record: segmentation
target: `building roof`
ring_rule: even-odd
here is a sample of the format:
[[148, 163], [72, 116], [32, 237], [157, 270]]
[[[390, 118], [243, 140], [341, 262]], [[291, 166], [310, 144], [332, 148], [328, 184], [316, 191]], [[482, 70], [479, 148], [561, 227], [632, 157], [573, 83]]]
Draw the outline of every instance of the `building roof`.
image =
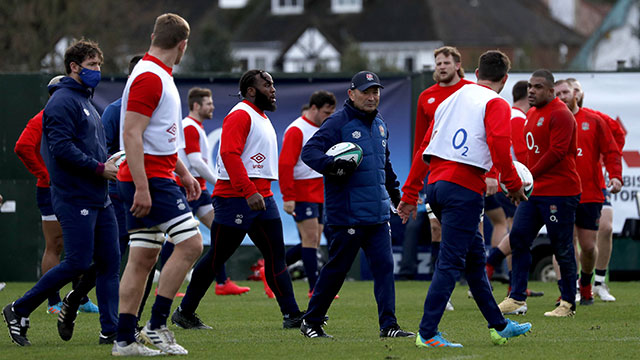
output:
[[589, 37], [571, 63], [569, 67], [576, 70], [588, 70], [590, 57], [598, 43], [607, 33], [614, 29], [624, 25], [629, 9], [638, 0], [618, 0], [617, 2], [605, 18], [599, 28]]

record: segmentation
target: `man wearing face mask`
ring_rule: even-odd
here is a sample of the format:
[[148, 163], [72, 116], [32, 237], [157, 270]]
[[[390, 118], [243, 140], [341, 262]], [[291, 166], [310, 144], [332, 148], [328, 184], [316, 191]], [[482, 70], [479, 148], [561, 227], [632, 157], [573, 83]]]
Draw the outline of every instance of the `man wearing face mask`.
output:
[[[49, 296], [80, 275], [90, 289], [95, 283], [103, 334], [114, 334], [117, 326], [119, 253], [115, 213], [107, 192], [107, 180], [115, 180], [117, 171], [114, 160], [106, 162], [107, 157], [104, 130], [98, 113], [89, 100], [100, 79], [100, 69], [103, 59], [102, 52], [95, 42], [82, 39], [73, 43], [65, 52], [64, 60], [67, 76], [51, 89], [55, 91], [44, 109], [43, 120], [42, 155], [50, 176], [53, 209], [62, 226], [65, 249], [65, 259], [47, 272], [23, 297], [4, 307], [3, 316], [8, 326], [11, 340], [20, 346], [32, 345], [26, 336], [29, 325], [28, 316]], [[81, 298], [88, 290], [76, 289], [65, 296], [58, 322], [59, 333], [63, 340], [69, 340], [72, 336], [75, 317]]]
[[[309, 306], [300, 329], [303, 335], [310, 338], [324, 337], [331, 338], [322, 327], [326, 313], [339, 290], [360, 249], [364, 250], [371, 269], [374, 281], [374, 292], [378, 308], [380, 337], [412, 337], [416, 334], [400, 329], [395, 314], [395, 293], [389, 220], [391, 204], [396, 205], [400, 202], [399, 184], [389, 159], [390, 154], [388, 146], [389, 133], [385, 122], [377, 110], [382, 86], [377, 75], [369, 71], [361, 71], [353, 76], [348, 93], [349, 97], [343, 108], [327, 118], [318, 131], [311, 137], [303, 148], [301, 158], [312, 169], [324, 175], [326, 220], [331, 236], [328, 261], [319, 274]], [[360, 164], [326, 155], [326, 150], [341, 142], [353, 142], [363, 149], [363, 158]]]

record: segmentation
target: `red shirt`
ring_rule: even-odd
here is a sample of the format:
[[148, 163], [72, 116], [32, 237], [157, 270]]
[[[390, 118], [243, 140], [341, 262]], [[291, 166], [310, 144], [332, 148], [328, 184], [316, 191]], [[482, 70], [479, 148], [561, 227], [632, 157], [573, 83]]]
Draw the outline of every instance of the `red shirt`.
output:
[[525, 138], [528, 150], [526, 164], [534, 177], [534, 187], [532, 195], [539, 196], [573, 196], [581, 193], [580, 179], [576, 170], [577, 136], [576, 121], [572, 114], [561, 100], [555, 98], [541, 108], [532, 107], [527, 114], [527, 119], [524, 126]]
[[46, 188], [50, 187], [50, 181], [48, 172], [40, 152], [43, 127], [43, 110], [42, 110], [31, 119], [30, 119], [15, 145], [14, 151], [24, 164], [28, 171], [34, 175], [37, 179], [36, 187], [42, 187]]
[[[429, 170], [431, 170], [428, 180], [429, 185], [441, 180], [454, 183], [481, 194], [485, 192], [486, 187], [485, 178], [485, 170], [477, 167], [452, 161], [442, 159], [432, 155], [430, 165], [425, 164], [422, 159], [422, 155], [430, 141], [433, 125], [433, 121], [420, 147], [415, 154], [409, 175], [402, 189], [403, 194], [402, 201], [409, 204], [415, 205], [417, 201], [417, 195], [423, 186], [423, 180]], [[509, 105], [503, 98], [496, 98], [486, 103], [484, 122], [488, 145], [495, 168], [501, 171], [503, 183], [511, 190], [520, 188], [522, 184], [513, 166], [510, 154], [511, 143], [510, 138], [511, 131], [510, 126], [511, 110]]]
[[[248, 198], [254, 194], [259, 193], [264, 197], [273, 196], [271, 189], [271, 180], [262, 178], [249, 178], [243, 163], [241, 157], [251, 126], [251, 117], [246, 111], [240, 110], [236, 110], [224, 118], [221, 136], [225, 141], [221, 142], [219, 153], [229, 176], [230, 180], [218, 180], [214, 189], [212, 196], [231, 197], [243, 197]], [[254, 104], [245, 100], [243, 101], [250, 106], [261, 115], [265, 116], [262, 110], [258, 109]]]
[[611, 178], [616, 178], [622, 181], [622, 176], [621, 153], [607, 125], [603, 119], [593, 113], [580, 109], [574, 116], [576, 120], [578, 129], [576, 167], [581, 180], [582, 188], [581, 203], [603, 203], [605, 200], [601, 189], [605, 187], [600, 161], [601, 155]]
[[612, 118], [606, 114], [599, 111], [588, 108], [583, 107], [582, 110], [593, 113], [599, 116], [604, 119], [610, 130], [617, 145], [620, 151], [622, 150], [625, 144], [626, 130], [622, 127], [620, 123]]
[[[291, 126], [284, 135], [278, 166], [279, 166], [279, 178], [280, 190], [283, 196], [284, 201], [310, 202], [319, 203], [324, 203], [324, 193], [323, 178], [321, 177], [310, 179], [294, 179], [294, 168], [299, 159], [303, 145], [303, 134], [299, 127]], [[304, 116], [302, 118], [312, 126], [319, 127]]]
[[473, 83], [473, 82], [462, 78], [459, 82], [454, 85], [443, 87], [438, 83], [426, 89], [420, 94], [417, 105], [413, 153], [414, 155], [421, 145], [426, 133], [432, 122], [437, 108], [443, 101], [466, 84]]
[[[138, 113], [151, 118], [154, 111], [158, 105], [163, 93], [162, 81], [159, 76], [151, 72], [145, 72], [136, 77], [130, 87], [128, 100], [126, 106], [126, 110]], [[147, 178], [152, 178], [156, 177], [174, 179], [176, 178], [174, 172], [178, 157], [177, 154], [162, 156], [156, 155], [144, 154], [144, 165]], [[121, 165], [118, 174], [118, 180], [123, 181], [133, 181], [126, 159]], [[172, 68], [168, 67], [157, 58], [149, 54], [145, 54], [142, 60], [147, 60], [152, 61], [157, 64], [171, 75], [172, 73]]]
[[[513, 117], [511, 120], [511, 139], [514, 152], [517, 161], [524, 163], [526, 158], [527, 150], [524, 134], [524, 126], [526, 119], [525, 117]], [[512, 108], [522, 111], [522, 110], [515, 107]]]
[[[192, 126], [184, 126], [185, 146], [185, 152], [187, 155], [191, 153], [201, 153], [200, 142], [200, 135], [197, 129]], [[202, 177], [194, 177], [200, 185], [201, 190], [206, 191], [206, 180]], [[189, 118], [193, 120], [203, 129], [205, 128], [202, 123], [192, 117], [188, 116]], [[183, 186], [181, 182], [179, 176], [176, 180], [179, 186]]]

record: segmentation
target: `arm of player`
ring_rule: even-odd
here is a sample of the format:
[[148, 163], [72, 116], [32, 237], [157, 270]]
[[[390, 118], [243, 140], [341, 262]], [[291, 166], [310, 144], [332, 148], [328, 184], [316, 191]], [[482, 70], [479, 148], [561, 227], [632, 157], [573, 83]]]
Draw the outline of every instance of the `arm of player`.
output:
[[414, 143], [412, 154], [413, 155], [418, 152], [422, 144], [422, 142], [428, 129], [430, 124], [430, 120], [426, 114], [424, 109], [424, 105], [427, 100], [423, 98], [427, 95], [423, 92], [419, 97], [417, 105], [415, 126]]
[[180, 179], [186, 191], [187, 195], [187, 200], [192, 201], [197, 200], [200, 196], [202, 191], [198, 182], [192, 175], [182, 161], [178, 157], [176, 164], [175, 172], [180, 176]]
[[111, 104], [104, 110], [101, 120], [103, 124], [108, 154], [111, 155], [118, 151], [115, 149], [119, 149], [119, 132], [120, 114], [116, 107]]
[[291, 127], [284, 135], [278, 166], [279, 168], [279, 178], [280, 188], [283, 198], [283, 210], [290, 215], [294, 215], [295, 203], [295, 196], [296, 194], [294, 180], [294, 168], [301, 154], [303, 142], [303, 135], [300, 129], [296, 127]]
[[400, 184], [398, 180], [395, 172], [390, 161], [390, 152], [388, 144], [389, 136], [389, 132], [387, 128], [387, 144], [385, 152], [385, 187], [390, 197], [390, 199], [394, 209], [398, 210], [397, 209], [401, 200], [401, 194], [399, 188]]
[[566, 109], [563, 111], [556, 111], [550, 114], [549, 132], [550, 136], [549, 143], [549, 148], [539, 160], [536, 164], [531, 164], [530, 171], [534, 179], [547, 171], [563, 159], [568, 153], [572, 138], [569, 134], [575, 134], [576, 122], [571, 112]]
[[216, 176], [208, 165], [203, 159], [202, 154], [199, 152], [188, 153], [187, 156], [189, 162], [194, 169], [196, 169], [199, 175], [210, 183], [214, 185], [218, 181]]
[[602, 155], [602, 159], [610, 178], [609, 183], [605, 185], [610, 188], [612, 193], [616, 193], [620, 192], [622, 185], [622, 173], [621, 152], [618, 148], [610, 129], [603, 119], [597, 119], [602, 121], [597, 121], [598, 127], [598, 132], [602, 135], [597, 137], [599, 144], [600, 151]]
[[316, 171], [324, 175], [329, 175], [333, 168], [334, 161], [333, 156], [327, 156], [325, 153], [330, 147], [342, 141], [340, 134], [340, 129], [342, 125], [336, 117], [329, 117], [322, 125], [318, 131], [310, 138], [302, 149], [301, 156], [302, 161]]
[[14, 151], [31, 174], [32, 173], [40, 182], [49, 182], [49, 178], [47, 170], [41, 155], [36, 149], [38, 144], [40, 144], [42, 135], [42, 112], [30, 120], [21, 134], [15, 146]]
[[145, 217], [150, 211], [152, 204], [144, 163], [143, 134], [150, 121], [150, 117], [129, 110], [125, 114], [123, 134], [123, 138], [124, 148], [127, 155], [126, 160], [132, 176], [135, 187], [135, 192], [132, 206], [130, 210], [135, 217]]

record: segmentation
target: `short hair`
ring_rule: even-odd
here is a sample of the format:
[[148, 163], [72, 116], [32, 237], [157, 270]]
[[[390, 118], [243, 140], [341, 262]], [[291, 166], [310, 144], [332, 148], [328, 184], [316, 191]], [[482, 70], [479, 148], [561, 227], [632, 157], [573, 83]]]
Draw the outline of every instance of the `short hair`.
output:
[[188, 95], [188, 100], [189, 110], [193, 110], [194, 104], [197, 103], [202, 106], [203, 98], [208, 97], [212, 97], [212, 93], [210, 89], [194, 87], [189, 90]]
[[151, 45], [163, 49], [171, 49], [178, 45], [182, 41], [188, 39], [190, 32], [190, 28], [188, 22], [178, 15], [171, 13], [167, 13], [157, 17], [154, 25], [153, 34]]
[[98, 45], [98, 43], [84, 38], [79, 39], [81, 40], [75, 40], [65, 51], [64, 58], [64, 62], [66, 74], [71, 74], [71, 69], [70, 64], [74, 62], [79, 65], [84, 61], [97, 55], [102, 63], [103, 59], [104, 60], [102, 52]]
[[527, 96], [528, 88], [528, 81], [524, 80], [520, 80], [522, 81], [519, 81], [513, 86], [512, 91], [513, 101], [516, 102], [520, 100], [525, 98]]
[[547, 86], [551, 88], [554, 87], [555, 81], [553, 74], [549, 70], [545, 69], [538, 69], [532, 73], [531, 77], [537, 77], [544, 78]]
[[306, 103], [301, 106], [301, 113], [303, 113], [309, 109], [310, 108], [310, 104], [308, 103]]
[[[457, 48], [452, 46], [445, 46], [435, 49], [434, 51], [434, 58], [441, 54], [442, 54], [447, 57], [451, 55], [455, 62], [460, 63], [461, 63], [461, 54]], [[457, 71], [458, 75], [460, 78], [464, 78], [464, 71], [462, 67], [462, 66]]]
[[132, 58], [129, 63], [128, 70], [128, 72], [130, 76], [135, 66], [143, 57], [144, 56], [138, 55], [137, 55], [133, 57]]
[[246, 97], [246, 94], [249, 87], [255, 87], [255, 79], [257, 74], [262, 74], [266, 71], [257, 69], [252, 69], [245, 72], [242, 76], [239, 82], [239, 88], [241, 97]]
[[494, 82], [500, 81], [508, 72], [510, 69], [510, 60], [504, 53], [498, 50], [488, 50], [479, 57], [478, 66], [478, 80], [486, 80]]
[[309, 100], [309, 106], [315, 105], [318, 109], [322, 107], [326, 104], [333, 106], [336, 104], [336, 99], [334, 94], [328, 91], [324, 90], [314, 91]]
[[554, 86], [554, 87], [563, 84], [567, 84], [571, 89], [572, 87], [571, 83], [567, 80], [566, 79], [563, 79], [555, 81]]

